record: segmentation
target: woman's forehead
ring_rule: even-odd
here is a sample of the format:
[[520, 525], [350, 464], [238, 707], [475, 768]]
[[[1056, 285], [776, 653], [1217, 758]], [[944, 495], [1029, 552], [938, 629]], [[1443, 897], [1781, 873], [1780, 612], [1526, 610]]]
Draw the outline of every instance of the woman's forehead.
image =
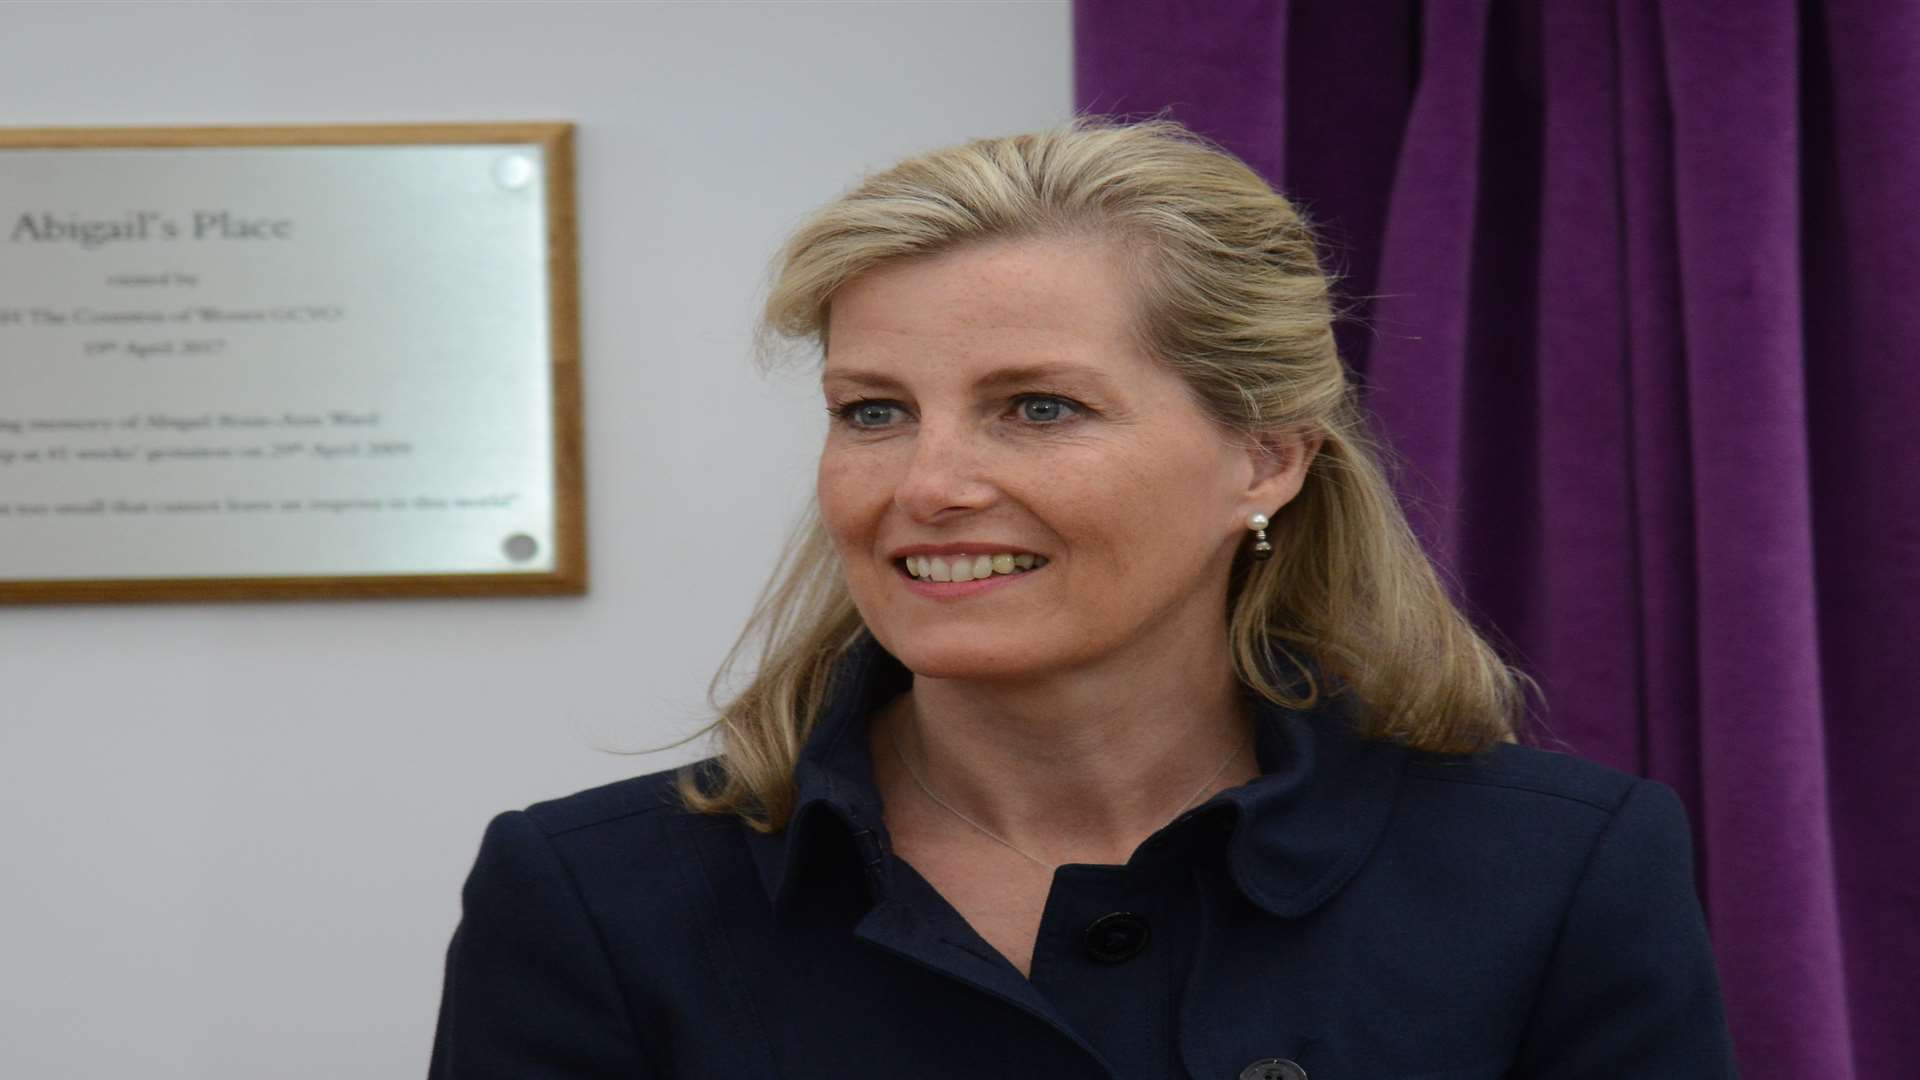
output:
[[1116, 355], [1131, 339], [1135, 301], [1124, 272], [1104, 244], [1024, 241], [971, 246], [937, 256], [885, 265], [858, 276], [835, 293], [829, 312], [829, 346], [822, 380], [886, 373], [934, 360], [943, 367], [961, 364], [985, 379], [1001, 368], [1071, 367], [1098, 373], [1124, 367], [1129, 358]]
[[828, 312], [834, 337], [853, 331], [874, 334], [939, 335], [965, 333], [986, 335], [1055, 334], [1126, 322], [1135, 302], [1125, 269], [1108, 243], [1027, 240], [970, 245], [938, 255], [884, 264], [854, 277], [835, 292]]

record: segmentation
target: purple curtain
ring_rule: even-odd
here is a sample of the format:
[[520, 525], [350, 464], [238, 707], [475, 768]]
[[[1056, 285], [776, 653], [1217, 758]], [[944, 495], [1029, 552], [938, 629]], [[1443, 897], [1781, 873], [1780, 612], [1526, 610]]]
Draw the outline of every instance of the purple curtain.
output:
[[1412, 518], [1470, 612], [1547, 691], [1542, 742], [1674, 785], [1693, 812], [1702, 888], [1744, 1075], [1899, 1080], [1920, 1076], [1920, 751], [1920, 485], [1912, 433], [1920, 414], [1920, 5], [1902, 1], [1622, 0], [1408, 2], [1076, 0], [1077, 106], [1090, 114], [1170, 114], [1229, 147], [1304, 205], [1328, 243], [1352, 312], [1340, 340], [1406, 470], [1399, 481]]

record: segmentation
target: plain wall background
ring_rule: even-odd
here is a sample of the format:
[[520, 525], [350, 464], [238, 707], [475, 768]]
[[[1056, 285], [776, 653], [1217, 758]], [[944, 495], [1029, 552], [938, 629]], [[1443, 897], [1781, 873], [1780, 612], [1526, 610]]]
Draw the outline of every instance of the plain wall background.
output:
[[761, 380], [749, 361], [749, 333], [768, 258], [801, 215], [871, 170], [919, 149], [1055, 123], [1071, 114], [1069, 5], [1058, 3], [349, 4], [10, 4], [0, 8], [0, 126], [573, 120], [577, 136], [591, 594], [583, 599], [0, 608], [0, 1076], [44, 1078], [402, 1077], [424, 1074], [447, 941], [458, 916], [458, 890], [492, 813], [702, 756], [705, 741], [643, 757], [597, 751], [661, 744], [704, 724], [706, 683], [739, 629], [809, 488], [824, 415], [807, 371]]

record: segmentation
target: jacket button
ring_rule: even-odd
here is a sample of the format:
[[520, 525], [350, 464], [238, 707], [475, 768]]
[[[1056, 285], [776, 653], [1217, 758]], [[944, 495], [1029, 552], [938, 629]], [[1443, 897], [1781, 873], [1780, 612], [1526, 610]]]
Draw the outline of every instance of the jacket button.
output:
[[1308, 1075], [1302, 1067], [1290, 1060], [1273, 1058], [1253, 1062], [1240, 1073], [1239, 1080], [1308, 1080]]
[[1145, 948], [1150, 936], [1148, 924], [1138, 915], [1128, 912], [1114, 912], [1100, 917], [1090, 924], [1084, 934], [1085, 947], [1091, 959], [1103, 963], [1116, 964], [1129, 960]]

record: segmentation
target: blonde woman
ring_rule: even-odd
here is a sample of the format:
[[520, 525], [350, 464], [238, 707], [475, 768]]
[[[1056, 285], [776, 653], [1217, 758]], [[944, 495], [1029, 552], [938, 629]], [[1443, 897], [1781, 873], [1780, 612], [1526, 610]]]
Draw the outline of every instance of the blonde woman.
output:
[[974, 142], [900, 162], [815, 213], [785, 247], [764, 317], [769, 340], [816, 344], [830, 429], [818, 465], [817, 501], [734, 654], [756, 660], [751, 684], [721, 710], [715, 758], [501, 815], [486, 833], [451, 948], [432, 1070], [434, 1077], [1411, 1078], [1729, 1077], [1734, 1071], [1679, 803], [1666, 787], [1514, 742], [1523, 684], [1452, 605], [1397, 508], [1331, 335], [1327, 279], [1296, 210], [1239, 161], [1174, 124], [1082, 120], [1042, 133]]

